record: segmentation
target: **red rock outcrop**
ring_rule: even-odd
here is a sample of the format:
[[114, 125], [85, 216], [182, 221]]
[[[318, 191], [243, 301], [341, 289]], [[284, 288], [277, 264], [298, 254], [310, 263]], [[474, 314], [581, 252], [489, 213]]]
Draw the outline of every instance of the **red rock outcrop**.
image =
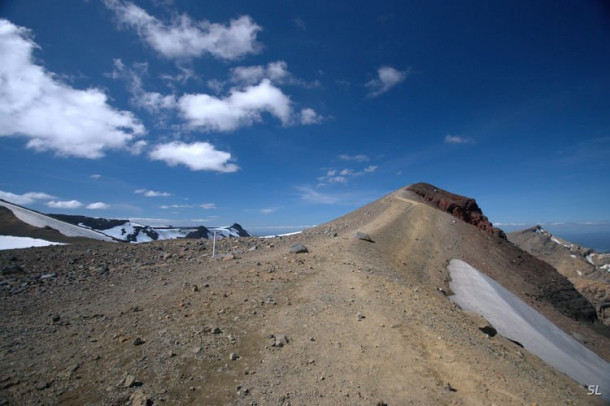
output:
[[471, 224], [488, 233], [506, 240], [506, 235], [501, 229], [494, 227], [488, 219], [482, 212], [475, 199], [455, 194], [449, 192], [426, 183], [418, 183], [410, 186], [407, 189], [423, 198], [428, 204], [438, 209], [449, 213], [459, 219]]

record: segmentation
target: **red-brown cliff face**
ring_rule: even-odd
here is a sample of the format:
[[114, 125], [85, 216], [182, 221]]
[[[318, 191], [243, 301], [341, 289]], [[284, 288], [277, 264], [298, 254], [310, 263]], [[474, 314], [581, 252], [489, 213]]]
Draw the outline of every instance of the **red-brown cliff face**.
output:
[[449, 192], [426, 183], [418, 183], [410, 186], [407, 189], [423, 198], [428, 204], [438, 209], [449, 213], [459, 219], [471, 224], [488, 233], [506, 240], [506, 235], [501, 229], [494, 227], [488, 219], [482, 212], [475, 199], [455, 194]]

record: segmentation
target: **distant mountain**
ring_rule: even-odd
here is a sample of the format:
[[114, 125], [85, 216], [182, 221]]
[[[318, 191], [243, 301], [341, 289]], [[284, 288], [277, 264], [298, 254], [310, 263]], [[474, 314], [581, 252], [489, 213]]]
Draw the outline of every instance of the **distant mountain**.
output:
[[180, 238], [199, 239], [204, 238], [213, 238], [215, 232], [217, 238], [238, 237], [247, 237], [251, 235], [238, 224], [236, 223], [228, 227], [212, 227], [208, 228], [204, 226], [188, 227], [175, 227], [171, 226], [159, 227], [154, 227], [133, 222], [129, 220], [121, 219], [115, 219], [95, 218], [79, 215], [49, 214], [50, 217], [75, 225], [97, 231], [121, 241], [136, 242], [142, 242], [173, 239]]
[[599, 253], [593, 250], [565, 240], [552, 234], [540, 226], [540, 224], [523, 230], [508, 233], [508, 239], [520, 248], [548, 263], [569, 279], [580, 293], [590, 301], [595, 307], [599, 317], [605, 324], [610, 325], [610, 254]]
[[[79, 215], [51, 214], [44, 214], [0, 199], [0, 208], [4, 208], [3, 215], [3, 223], [0, 227], [0, 234], [48, 239], [52, 241], [69, 242], [65, 237], [78, 237], [105, 241], [142, 242], [183, 238], [193, 239], [212, 238], [215, 233], [217, 238], [244, 237], [251, 235], [237, 223], [227, 227], [207, 227], [203, 226], [189, 227], [154, 227], [122, 219], [114, 219], [96, 218]], [[47, 231], [41, 234], [40, 229]]]

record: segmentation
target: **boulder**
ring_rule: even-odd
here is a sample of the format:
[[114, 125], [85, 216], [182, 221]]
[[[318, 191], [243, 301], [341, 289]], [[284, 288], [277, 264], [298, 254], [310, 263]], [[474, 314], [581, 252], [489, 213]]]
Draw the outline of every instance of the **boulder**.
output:
[[374, 242], [372, 239], [368, 234], [358, 231], [356, 234], [356, 238], [361, 240], [370, 242]]
[[290, 248], [289, 252], [293, 254], [307, 253], [309, 252], [307, 247], [301, 243], [297, 243], [293, 245]]

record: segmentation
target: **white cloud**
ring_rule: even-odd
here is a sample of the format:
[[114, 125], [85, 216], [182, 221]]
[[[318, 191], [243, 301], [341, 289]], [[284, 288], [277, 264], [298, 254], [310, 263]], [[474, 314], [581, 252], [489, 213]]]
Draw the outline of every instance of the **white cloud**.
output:
[[145, 189], [137, 189], [133, 192], [137, 194], [142, 194], [146, 197], [167, 197], [172, 196], [172, 194], [167, 192], [163, 192]]
[[132, 3], [119, 0], [104, 0], [104, 4], [114, 12], [119, 22], [136, 30], [137, 34], [152, 48], [165, 57], [177, 59], [187, 59], [202, 56], [208, 54], [219, 59], [234, 60], [249, 54], [258, 53], [261, 48], [260, 44], [256, 42], [257, 33], [263, 29], [248, 16], [242, 16], [236, 19], [232, 19], [228, 25], [213, 23], [206, 21], [194, 21], [186, 14], [180, 15], [168, 23], [164, 23]]
[[39, 150], [52, 150], [62, 156], [74, 156], [86, 158], [101, 158], [107, 149], [123, 149], [137, 136], [145, 133], [145, 128], [130, 112], [116, 110], [107, 103], [107, 96], [99, 89], [78, 90], [58, 80], [56, 76], [33, 62], [33, 51], [37, 47], [26, 28], [19, 27], [4, 19], [0, 19], [0, 54], [2, 58], [0, 65], [0, 136], [21, 136], [29, 138], [27, 147]]
[[316, 113], [313, 109], [309, 108], [306, 108], [301, 110], [300, 115], [300, 123], [304, 125], [308, 125], [320, 123], [323, 119], [321, 116]]
[[131, 145], [130, 150], [131, 154], [136, 155], [140, 155], [143, 151], [148, 145], [148, 141], [140, 140]]
[[128, 88], [131, 94], [130, 102], [135, 106], [143, 109], [151, 113], [158, 113], [163, 110], [170, 110], [175, 108], [177, 102], [175, 94], [166, 95], [156, 92], [149, 92], [144, 90], [142, 81], [142, 77], [146, 75], [148, 70], [148, 63], [134, 63], [132, 67], [128, 67], [123, 63], [121, 59], [114, 59], [114, 70], [108, 75], [114, 79], [123, 79], [127, 82]]
[[378, 166], [374, 165], [367, 166], [369, 167], [364, 168], [364, 172], [369, 173], [375, 172], [377, 170]]
[[464, 137], [453, 135], [446, 135], [444, 139], [445, 144], [446, 143], [453, 144], [473, 144], [475, 143], [474, 139], [468, 137]]
[[9, 192], [1, 191], [0, 189], [0, 199], [1, 199], [17, 204], [29, 204], [33, 203], [37, 200], [53, 199], [55, 196], [40, 192], [30, 192], [20, 195]]
[[217, 208], [215, 204], [216, 203], [205, 203], [198, 206], [200, 207], [207, 210], [211, 209], [215, 209]]
[[404, 80], [408, 76], [408, 71], [399, 71], [392, 67], [387, 66], [383, 66], [378, 69], [378, 77], [366, 83], [365, 85], [369, 90], [369, 97], [376, 97], [386, 92]]
[[268, 79], [264, 79], [259, 85], [247, 87], [243, 90], [233, 89], [227, 98], [219, 98], [205, 94], [188, 94], [181, 97], [178, 103], [179, 108], [183, 116], [189, 123], [191, 127], [197, 128], [208, 131], [231, 131], [243, 126], [250, 125], [261, 120], [261, 113], [267, 112], [279, 119], [285, 125], [290, 123], [292, 112], [290, 98], [279, 89], [271, 84]]
[[172, 86], [176, 83], [182, 84], [182, 85], [186, 84], [189, 80], [197, 77], [195, 71], [190, 67], [182, 66], [181, 63], [177, 63], [176, 68], [181, 72], [173, 74], [164, 73], [160, 75], [160, 79], [161, 78], [167, 81], [170, 86]]
[[219, 93], [221, 92], [224, 86], [224, 82], [221, 81], [216, 79], [211, 79], [206, 82], [207, 86], [214, 91], [214, 92]]
[[[261, 113], [268, 113], [281, 120], [284, 125], [299, 123], [305, 125], [320, 123], [323, 118], [310, 108], [303, 109], [298, 115], [293, 112], [291, 99], [271, 82], [281, 82], [282, 78], [290, 76], [283, 61], [268, 64], [266, 68], [261, 66], [235, 68], [232, 72], [232, 80], [242, 86], [231, 89], [229, 95], [223, 98], [201, 93], [178, 96], [174, 94], [165, 95], [144, 90], [142, 77], [147, 74], [148, 67], [147, 63], [136, 63], [128, 68], [119, 58], [114, 63], [114, 69], [110, 76], [115, 79], [126, 79], [131, 96], [130, 102], [135, 106], [157, 115], [161, 113], [178, 109], [183, 118], [187, 120], [191, 127], [211, 131], [231, 131], [243, 126], [247, 126], [262, 120]], [[206, 83], [216, 93], [221, 92], [226, 83], [213, 79]], [[136, 154], [140, 151], [132, 148]]]
[[104, 210], [110, 208], [110, 205], [102, 202], [96, 202], [94, 203], [88, 204], [86, 207], [86, 209], [93, 210]]
[[188, 167], [192, 170], [207, 170], [228, 173], [237, 171], [239, 167], [232, 163], [228, 163], [231, 159], [231, 153], [216, 150], [214, 146], [206, 142], [197, 142], [189, 144], [177, 141], [168, 143], [157, 145], [150, 153], [150, 158], [154, 160], [161, 160], [172, 166], [182, 164]]
[[307, 88], [311, 88], [320, 86], [319, 81], [308, 82], [297, 78], [288, 71], [288, 66], [284, 60], [271, 62], [265, 65], [239, 66], [231, 69], [228, 81], [224, 82], [215, 79], [208, 81], [208, 86], [218, 92], [228, 83], [232, 83], [242, 87], [255, 85], [266, 79], [275, 85], [292, 85]]
[[345, 154], [339, 155], [339, 160], [350, 161], [363, 162], [367, 162], [369, 161], [369, 157], [365, 155], [361, 154], [357, 155], [353, 155], [353, 156]]
[[82, 207], [83, 205], [82, 203], [76, 200], [71, 200], [67, 201], [51, 201], [45, 204], [50, 208], [67, 209], [74, 209]]
[[335, 195], [324, 193], [317, 191], [312, 188], [304, 186], [297, 187], [297, 189], [301, 194], [301, 198], [306, 201], [311, 203], [320, 204], [333, 204], [338, 203], [340, 199]]
[[278, 208], [265, 208], [260, 210], [260, 212], [263, 214], [270, 214], [278, 210], [276, 209]]
[[[370, 165], [359, 172], [349, 168], [340, 169], [342, 170], [332, 169], [328, 170], [325, 175], [317, 178], [318, 182], [318, 187], [325, 186], [331, 184], [347, 184], [350, 178], [362, 176], [366, 174], [375, 172], [379, 168], [375, 165]], [[341, 155], [343, 160], [355, 160], [361, 162], [369, 159], [368, 157], [361, 155], [353, 156]]]
[[181, 208], [191, 208], [195, 207], [193, 205], [183, 204], [174, 204], [170, 205], [163, 205], [159, 207], [162, 209], [168, 209], [172, 208], [174, 209]]
[[343, 184], [347, 183], [347, 178], [344, 176], [337, 176], [326, 179], [326, 181], [329, 183], [343, 183]]
[[93, 174], [89, 176], [91, 177], [90, 178], [97, 180], [101, 178], [103, 176], [100, 174]]
[[269, 79], [271, 82], [279, 84], [285, 83], [289, 80], [296, 81], [288, 71], [286, 61], [278, 61], [269, 63], [265, 66], [260, 65], [256, 66], [236, 67], [231, 70], [231, 80], [232, 82], [244, 85], [253, 85], [265, 79]]

